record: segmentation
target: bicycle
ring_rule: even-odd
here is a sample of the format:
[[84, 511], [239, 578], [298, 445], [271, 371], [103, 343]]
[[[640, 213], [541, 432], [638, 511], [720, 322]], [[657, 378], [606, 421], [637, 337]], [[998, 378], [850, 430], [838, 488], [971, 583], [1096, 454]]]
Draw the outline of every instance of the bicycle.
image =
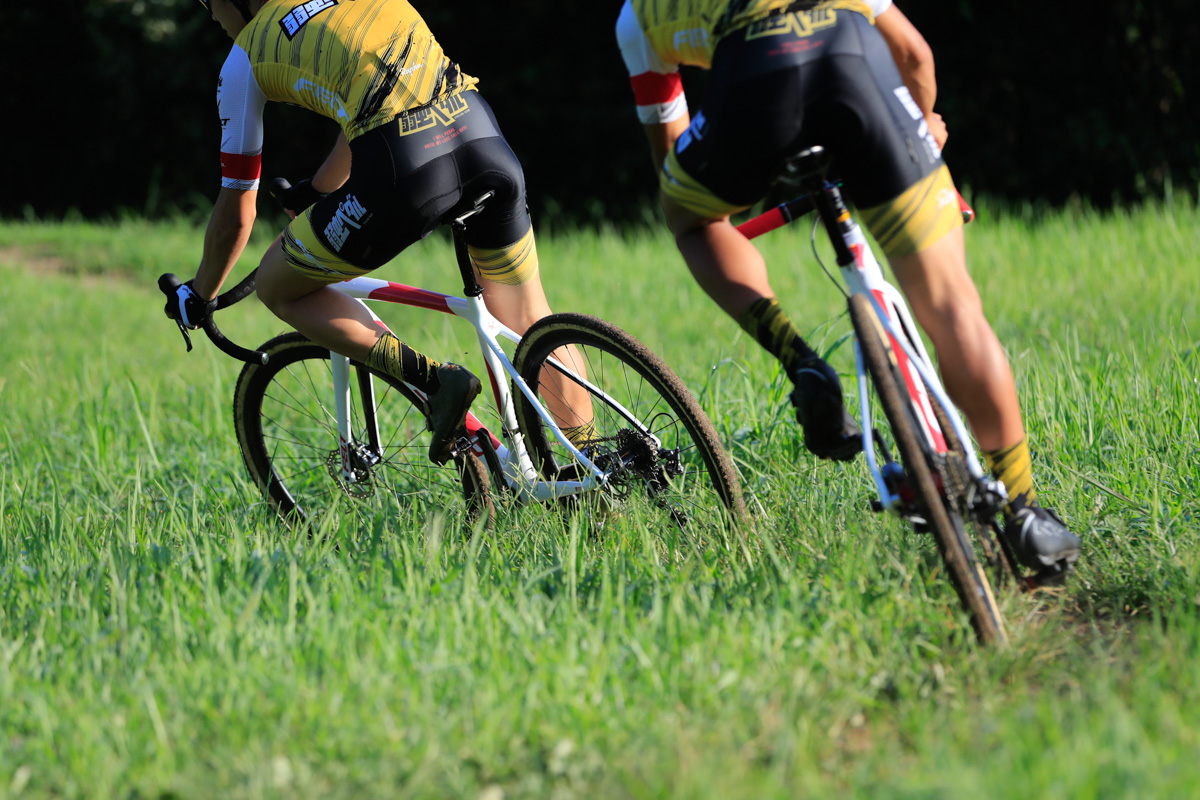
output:
[[[838, 184], [824, 177], [830, 162], [822, 147], [814, 147], [797, 154], [785, 169], [785, 181], [799, 185], [804, 193], [737, 226], [750, 239], [794, 221], [815, 208], [818, 216], [813, 229], [814, 254], [817, 224], [826, 228], [844, 283], [852, 325], [863, 451], [878, 494], [872, 510], [897, 514], [919, 531], [932, 533], [951, 580], [981, 642], [1003, 645], [1008, 638], [996, 597], [967, 531], [968, 523], [998, 584], [1032, 585], [1034, 578], [1022, 578], [1017, 559], [995, 519], [1007, 500], [1005, 486], [984, 473], [960, 416], [945, 392], [900, 292], [886, 281], [862, 231], [845, 206]], [[874, 425], [868, 384], [872, 384], [898, 450], [898, 459]], [[973, 217], [973, 211], [959, 198], [965, 221]]]
[[[283, 333], [251, 351], [226, 339], [211, 316], [202, 329], [222, 352], [245, 363], [235, 385], [233, 411], [238, 442], [247, 470], [267, 503], [285, 523], [314, 533], [352, 520], [357, 526], [384, 521], [397, 509], [419, 511], [440, 507], [452, 485], [463, 495], [471, 521], [495, 519], [494, 486], [518, 503], [555, 501], [579, 507], [582, 497], [598, 498], [593, 505], [607, 515], [639, 493], [673, 526], [696, 530], [744, 522], [747, 517], [737, 474], [705, 412], [672, 370], [632, 336], [596, 317], [573, 313], [552, 314], [534, 323], [522, 337], [499, 322], [487, 309], [465, 246], [466, 221], [481, 210], [490, 192], [450, 224], [465, 297], [458, 297], [365, 276], [331, 285], [363, 303], [393, 304], [449, 314], [469, 322], [475, 329], [492, 391], [496, 424], [487, 427], [472, 410], [452, 448], [453, 473], [435, 465], [426, 458], [426, 396], [416, 388], [314, 344], [298, 332]], [[254, 271], [218, 299], [216, 311], [227, 309], [254, 292]], [[563, 429], [592, 412], [596, 431], [579, 447], [568, 439]], [[570, 385], [587, 394], [590, 409], [570, 408], [562, 397]], [[160, 277], [159, 288], [170, 296], [180, 281], [169, 273]], [[546, 404], [581, 417], [557, 420]], [[516, 345], [511, 360], [500, 345], [500, 338]], [[186, 328], [180, 324], [189, 351], [193, 348]]]

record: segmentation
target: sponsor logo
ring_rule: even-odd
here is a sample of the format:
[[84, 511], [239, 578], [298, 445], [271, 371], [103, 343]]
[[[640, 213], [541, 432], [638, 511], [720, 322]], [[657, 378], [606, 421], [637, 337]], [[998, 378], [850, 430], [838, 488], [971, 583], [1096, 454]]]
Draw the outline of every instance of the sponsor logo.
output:
[[901, 86], [894, 89], [894, 94], [909, 114], [913, 120], [923, 120], [924, 116], [919, 107], [911, 95], [907, 87]]
[[949, 189], [944, 188], [938, 192], [937, 199], [938, 209], [944, 208], [949, 205], [957, 205], [957, 198], [955, 192]]
[[448, 127], [469, 110], [468, 104], [462, 95], [454, 95], [437, 100], [425, 106], [402, 113], [399, 117], [400, 121], [400, 135], [404, 136], [433, 127]]
[[325, 236], [334, 252], [339, 252], [352, 231], [360, 229], [364, 219], [368, 214], [367, 210], [353, 194], [347, 194], [346, 198], [339, 205], [333, 217], [324, 230]]
[[307, 22], [320, 13], [337, 5], [338, 0], [311, 0], [296, 7], [280, 19], [279, 23], [286, 37], [290, 40], [296, 36]]
[[835, 10], [827, 8], [816, 8], [778, 15], [753, 23], [746, 28], [746, 41], [769, 36], [791, 35], [801, 38], [810, 36], [824, 29], [836, 25], [837, 15]]
[[302, 94], [311, 95], [317, 103], [331, 113], [336, 119], [349, 119], [348, 114], [341, 100], [337, 94], [306, 79], [301, 78], [294, 85], [294, 90]]
[[422, 68], [425, 65], [422, 63], [413, 66], [401, 69], [399, 73], [400, 77], [405, 77]]
[[700, 28], [695, 28], [676, 32], [674, 35], [672, 45], [675, 50], [681, 50], [685, 48], [706, 48], [708, 43], [708, 33], [706, 29]]

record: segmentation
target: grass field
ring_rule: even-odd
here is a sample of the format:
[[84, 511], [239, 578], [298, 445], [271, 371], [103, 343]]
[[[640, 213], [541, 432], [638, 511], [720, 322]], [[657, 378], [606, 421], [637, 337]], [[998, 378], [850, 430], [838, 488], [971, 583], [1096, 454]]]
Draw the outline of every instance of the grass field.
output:
[[[867, 511], [869, 483], [864, 466], [817, 463], [802, 448], [774, 367], [692, 284], [670, 242], [662, 233], [550, 231], [538, 240], [545, 282], [555, 309], [593, 312], [631, 331], [667, 360], [702, 400], [738, 462], [756, 519], [743, 544], [720, 537], [683, 543], [619, 518], [598, 537], [549, 510], [501, 508], [496, 531], [463, 538], [454, 515], [397, 519], [339, 544], [297, 538], [258, 512], [234, 442], [229, 404], [238, 367], [205, 342], [186, 355], [152, 281], [162, 271], [192, 275], [202, 235], [194, 223], [0, 223], [0, 797], [431, 797], [506, 798], [1021, 797], [1182, 797], [1200, 792], [1200, 278], [1196, 260], [1200, 207], [1182, 200], [1122, 213], [991, 211], [967, 231], [972, 270], [1018, 377], [1041, 495], [1087, 538], [1076, 578], [1062, 594], [1005, 599], [1013, 645], [1004, 653], [977, 649], [928, 542]], [[852, 367], [841, 303], [810, 257], [807, 226], [762, 239], [780, 297], [845, 375]], [[394, 280], [457, 292], [448, 242], [423, 242], [382, 272]], [[447, 317], [412, 312], [393, 326], [420, 348], [449, 359], [476, 348], [469, 330]], [[282, 328], [254, 302], [223, 315], [232, 338], [256, 344]]]

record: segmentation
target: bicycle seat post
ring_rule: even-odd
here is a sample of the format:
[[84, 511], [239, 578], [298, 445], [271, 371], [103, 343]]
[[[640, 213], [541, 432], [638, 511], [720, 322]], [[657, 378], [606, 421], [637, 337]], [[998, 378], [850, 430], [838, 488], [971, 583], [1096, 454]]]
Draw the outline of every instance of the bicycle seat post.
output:
[[468, 252], [465, 236], [466, 230], [466, 221], [483, 210], [485, 202], [493, 196], [494, 192], [489, 191], [475, 200], [471, 209], [454, 219], [451, 223], [456, 258], [463, 281], [465, 297], [477, 297], [482, 295], [483, 291], [475, 275], [475, 271]]
[[825, 177], [831, 159], [823, 147], [814, 146], [799, 153], [788, 161], [784, 168], [794, 182], [798, 182], [812, 197], [818, 213], [834, 247], [837, 264], [841, 267], [847, 266], [856, 260], [843, 239], [843, 227], [851, 224], [850, 216], [837, 183], [830, 181]]

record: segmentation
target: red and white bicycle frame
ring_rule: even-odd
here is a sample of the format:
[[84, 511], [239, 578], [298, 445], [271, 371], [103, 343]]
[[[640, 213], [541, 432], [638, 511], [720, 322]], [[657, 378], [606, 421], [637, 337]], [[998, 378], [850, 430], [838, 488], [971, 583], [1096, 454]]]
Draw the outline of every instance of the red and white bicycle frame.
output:
[[[916, 326], [899, 291], [884, 279], [881, 268], [857, 223], [850, 219], [849, 225], [843, 224], [842, 237], [855, 259], [840, 270], [850, 293], [868, 296], [880, 323], [887, 335], [921, 434], [936, 453], [947, 453], [946, 440], [931, 403], [931, 397], [944, 411], [965, 451], [968, 468], [976, 480], [984, 479], [984, 474], [960, 416], [942, 386]], [[874, 447], [868, 379], [860, 345], [856, 338], [855, 347], [857, 383], [863, 436], [863, 451], [880, 495], [881, 506], [890, 510], [899, 511], [901, 498], [887, 486]]]
[[[503, 439], [490, 430], [471, 412], [467, 413], [466, 426], [475, 456], [485, 458], [485, 452], [479, 438], [486, 436], [501, 465], [505, 482], [516, 496], [524, 500], [542, 501], [594, 490], [606, 481], [606, 474], [569, 441], [558, 425], [517, 371], [499, 343], [500, 337], [517, 344], [522, 337], [493, 317], [481, 296], [463, 298], [367, 277], [361, 277], [331, 285], [333, 289], [359, 300], [382, 329], [389, 330], [365, 301], [375, 301], [414, 307], [451, 314], [467, 321], [475, 328], [503, 430]], [[562, 480], [548, 481], [540, 479], [519, 431], [509, 379], [527, 398], [554, 436], [588, 472], [582, 480]], [[348, 445], [354, 438], [350, 415], [351, 395], [349, 359], [331, 351], [331, 357], [343, 480], [351, 484], [355, 479]], [[602, 399], [634, 427], [660, 445], [659, 440], [631, 413], [601, 389], [556, 360], [550, 359], [563, 375], [589, 391], [592, 396]], [[364, 382], [362, 403], [373, 410], [375, 402], [370, 382]], [[425, 401], [426, 394], [406, 383], [413, 394]], [[368, 431], [370, 441], [378, 441], [378, 431]], [[371, 412], [370, 424], [377, 424]]]

